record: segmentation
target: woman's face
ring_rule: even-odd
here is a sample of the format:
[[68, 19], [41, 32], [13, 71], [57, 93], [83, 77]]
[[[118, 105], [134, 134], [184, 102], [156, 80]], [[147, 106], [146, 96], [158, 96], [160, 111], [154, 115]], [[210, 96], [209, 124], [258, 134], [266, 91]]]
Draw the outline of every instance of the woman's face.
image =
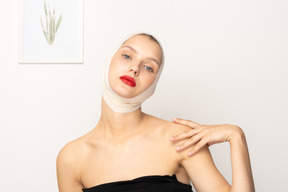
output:
[[116, 93], [121, 96], [125, 98], [132, 98], [140, 94], [152, 85], [156, 77], [162, 61], [162, 51], [160, 46], [154, 41], [150, 39], [150, 37], [142, 35], [135, 35], [126, 40], [117, 51], [113, 57], [110, 64], [108, 79], [111, 89]]

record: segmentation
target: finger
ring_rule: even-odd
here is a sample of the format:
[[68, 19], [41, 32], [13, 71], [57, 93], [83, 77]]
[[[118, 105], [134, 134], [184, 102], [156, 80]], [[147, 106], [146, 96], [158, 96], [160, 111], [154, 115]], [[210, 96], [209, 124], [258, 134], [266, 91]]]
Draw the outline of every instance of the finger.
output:
[[192, 128], [196, 128], [200, 127], [200, 124], [197, 123], [190, 120], [186, 120], [178, 118], [172, 118], [172, 121], [175, 123], [181, 124], [187, 126], [188, 126]]
[[191, 130], [186, 132], [185, 132], [177, 135], [170, 138], [170, 141], [177, 141], [189, 138], [200, 132], [200, 130]]
[[205, 138], [202, 139], [195, 145], [191, 151], [189, 151], [187, 155], [190, 157], [191, 156], [198, 152], [198, 151], [208, 143], [208, 140]]
[[192, 146], [193, 145], [194, 145], [200, 141], [202, 139], [203, 135], [204, 134], [198, 134], [194, 136], [187, 140], [183, 143], [177, 147], [176, 148], [177, 151], [179, 151], [187, 148]]

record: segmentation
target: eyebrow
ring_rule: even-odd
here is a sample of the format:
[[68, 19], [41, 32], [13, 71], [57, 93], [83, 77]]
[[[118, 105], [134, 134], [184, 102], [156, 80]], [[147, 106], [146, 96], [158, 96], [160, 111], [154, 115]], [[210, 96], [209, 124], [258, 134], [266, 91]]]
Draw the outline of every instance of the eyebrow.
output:
[[132, 47], [127, 45], [120, 47], [123, 48], [128, 48], [132, 51], [136, 53], [138, 52]]
[[[131, 50], [132, 51], [137, 54], [137, 52], [133, 47], [126, 45], [121, 47], [122, 48], [127, 48]], [[147, 57], [146, 59], [151, 60], [158, 64], [160, 67], [160, 65], [159, 61], [151, 57]]]

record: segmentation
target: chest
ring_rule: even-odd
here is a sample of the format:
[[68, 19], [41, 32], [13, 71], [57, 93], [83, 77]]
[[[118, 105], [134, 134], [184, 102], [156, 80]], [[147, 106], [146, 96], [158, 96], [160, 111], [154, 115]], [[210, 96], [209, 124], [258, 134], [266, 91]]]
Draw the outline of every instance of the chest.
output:
[[82, 181], [85, 186], [93, 186], [99, 184], [116, 181], [128, 180], [147, 175], [171, 175], [175, 173], [178, 168], [178, 162], [172, 153], [175, 153], [168, 140], [167, 142], [159, 141], [154, 141], [143, 139], [139, 139], [137, 140], [132, 140], [122, 145], [99, 145], [92, 150], [83, 163], [82, 176]]

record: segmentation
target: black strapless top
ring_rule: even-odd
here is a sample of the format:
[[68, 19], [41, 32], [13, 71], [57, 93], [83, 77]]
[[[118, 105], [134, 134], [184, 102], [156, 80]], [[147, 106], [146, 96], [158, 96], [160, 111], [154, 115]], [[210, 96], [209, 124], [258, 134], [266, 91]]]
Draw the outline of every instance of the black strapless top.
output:
[[157, 175], [145, 176], [130, 180], [112, 182], [108, 183], [101, 184], [90, 188], [83, 188], [82, 191], [85, 192], [192, 192], [192, 188], [191, 185], [185, 184], [178, 181], [176, 176], [175, 174], [171, 176], [169, 175], [162, 175], [164, 176]]

